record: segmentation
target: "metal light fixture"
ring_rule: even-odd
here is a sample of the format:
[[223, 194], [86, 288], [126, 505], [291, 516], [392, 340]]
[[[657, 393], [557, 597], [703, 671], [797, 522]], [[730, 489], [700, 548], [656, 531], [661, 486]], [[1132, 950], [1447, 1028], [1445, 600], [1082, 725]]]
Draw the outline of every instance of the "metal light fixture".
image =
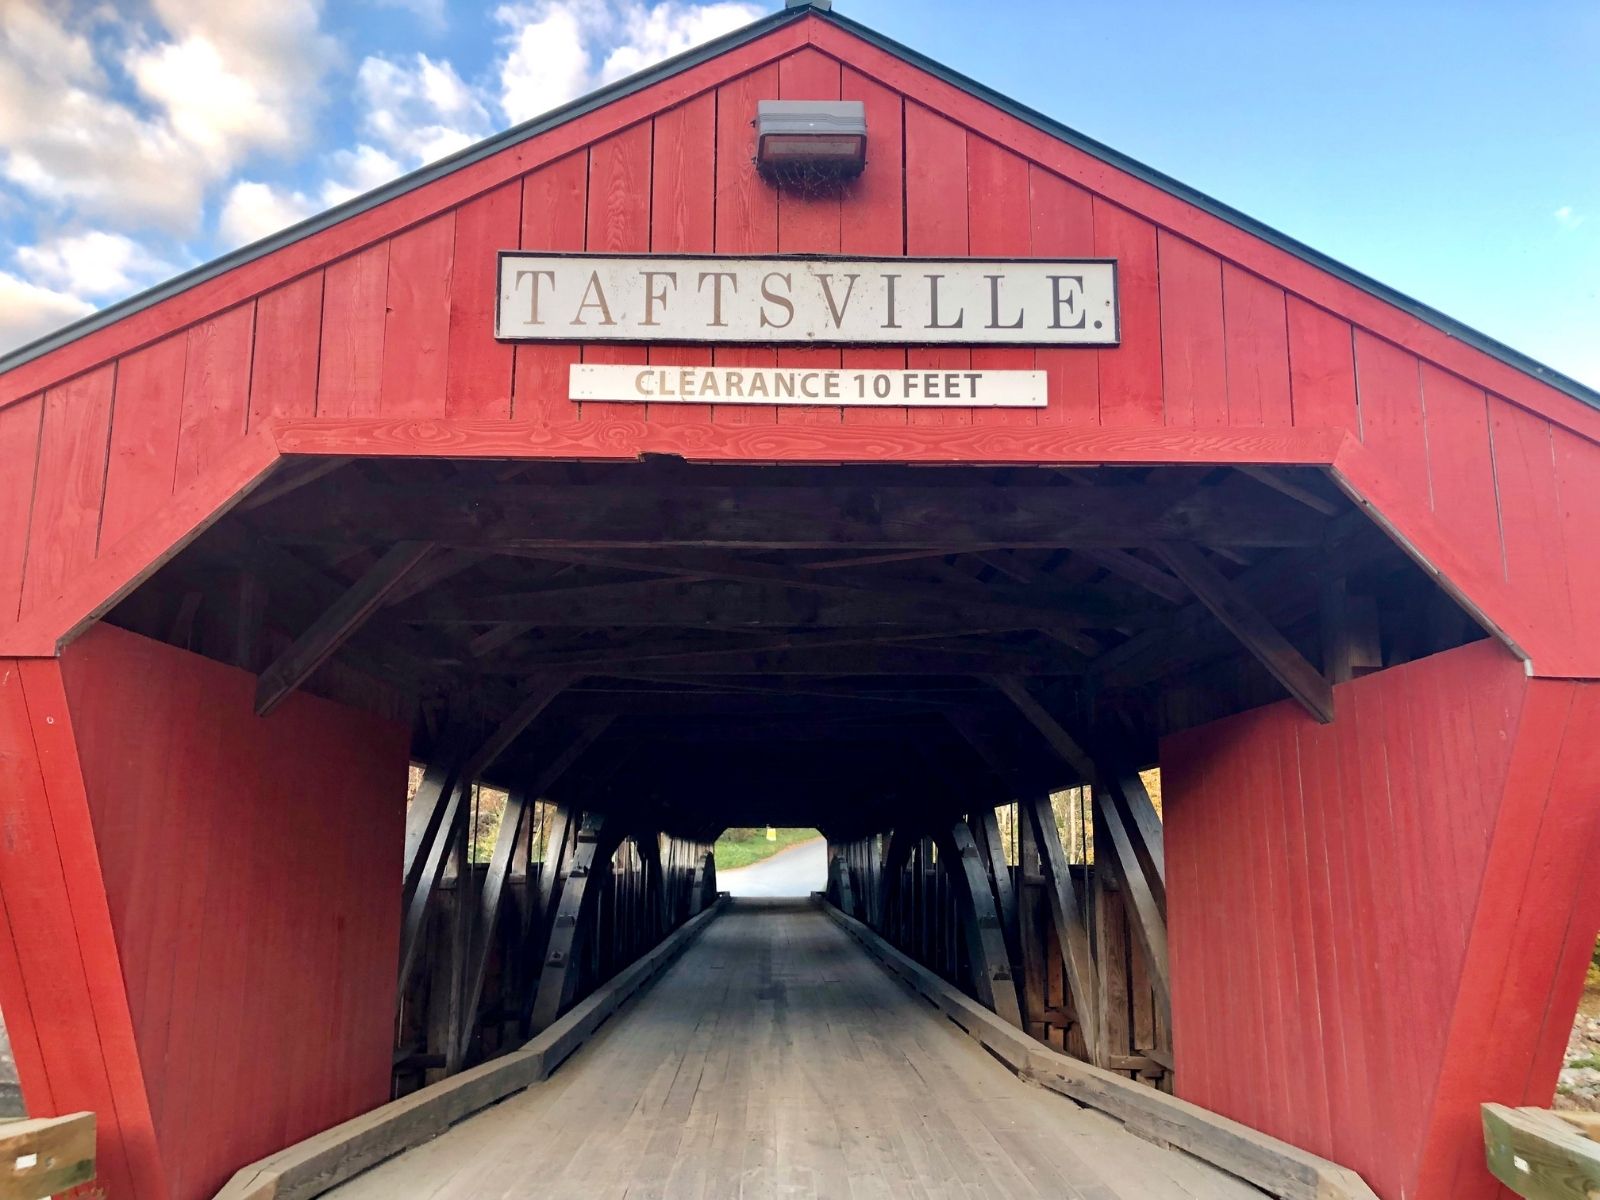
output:
[[765, 100], [758, 102], [756, 163], [763, 174], [777, 182], [848, 179], [859, 174], [865, 166], [867, 129], [864, 105], [861, 101]]

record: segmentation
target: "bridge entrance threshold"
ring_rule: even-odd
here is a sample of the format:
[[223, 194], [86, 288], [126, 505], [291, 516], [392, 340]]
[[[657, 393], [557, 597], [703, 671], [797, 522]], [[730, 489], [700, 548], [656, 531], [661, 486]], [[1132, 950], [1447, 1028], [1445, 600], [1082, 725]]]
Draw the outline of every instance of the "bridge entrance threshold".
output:
[[734, 901], [653, 986], [548, 1079], [327, 1193], [342, 1200], [478, 1200], [526, 1197], [1021, 1197], [1261, 1199], [1262, 1192], [1187, 1155], [1139, 1139], [1108, 1117], [1021, 1081], [889, 974], [809, 901], [747, 899]]

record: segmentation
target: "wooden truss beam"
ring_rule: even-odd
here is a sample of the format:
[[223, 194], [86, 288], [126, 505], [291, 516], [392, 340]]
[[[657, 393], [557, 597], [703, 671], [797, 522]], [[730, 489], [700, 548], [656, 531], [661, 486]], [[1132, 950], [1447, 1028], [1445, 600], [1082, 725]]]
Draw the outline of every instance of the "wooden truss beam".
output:
[[536, 993], [532, 1017], [533, 1033], [549, 1027], [576, 1001], [581, 972], [583, 951], [589, 938], [599, 897], [598, 872], [606, 868], [624, 836], [619, 823], [598, 813], [586, 813], [576, 836], [571, 867], [564, 880]]
[[1146, 627], [1159, 615], [1152, 609], [1126, 604], [1094, 588], [1054, 588], [1033, 594], [1021, 587], [950, 587], [936, 582], [911, 588], [897, 582], [880, 589], [866, 586], [815, 592], [787, 585], [735, 580], [662, 579], [618, 581], [575, 587], [493, 592], [480, 587], [450, 595], [434, 596], [396, 608], [395, 615], [406, 622], [427, 625], [509, 624], [526, 627], [695, 627], [699, 628], [890, 627], [897, 629], [1027, 628]]
[[284, 651], [259, 677], [254, 705], [257, 715], [266, 716], [322, 664], [383, 604], [385, 600], [432, 551], [431, 543], [403, 541], [392, 546], [377, 562]]
[[872, 574], [780, 565], [718, 551], [676, 549], [669, 557], [623, 552], [604, 553], [554, 549], [529, 551], [528, 555], [594, 567], [673, 576], [688, 581], [710, 580], [776, 587], [797, 591], [904, 600], [924, 605], [930, 601], [1032, 607], [1049, 616], [1058, 612], [1107, 619], [1126, 617], [1126, 606], [1103, 591], [1085, 587], [1064, 586], [1030, 567], [1026, 576], [1017, 572], [1022, 560], [1010, 552], [994, 551], [987, 558], [1014, 564], [1012, 577], [1027, 587], [984, 586], [973, 581], [931, 586], [926, 582]]
[[1095, 791], [1096, 828], [1108, 835], [1097, 856], [1097, 870], [1100, 862], [1107, 862], [1120, 889], [1133, 924], [1135, 938], [1146, 961], [1150, 980], [1163, 1011], [1170, 1014], [1171, 1001], [1166, 922], [1162, 904], [1158, 902], [1152, 874], [1148, 873], [1134, 845], [1142, 836], [1132, 822], [1126, 795], [1113, 785]]
[[407, 911], [418, 887], [428, 852], [442, 825], [446, 810], [460, 776], [465, 754], [460, 731], [441, 736], [407, 811], [404, 846], [402, 911]]
[[1165, 541], [1153, 547], [1156, 554], [1185, 583], [1217, 618], [1317, 721], [1326, 724], [1333, 720], [1333, 691], [1327, 680], [1277, 629], [1236, 585], [1220, 573], [1193, 545]]
[[1048, 794], [1036, 792], [1018, 802], [1039, 853], [1052, 920], [1060, 947], [1068, 984], [1086, 1045], [1090, 1048], [1092, 1061], [1099, 1065], [1103, 1054], [1097, 1000], [1096, 980], [1086, 919], [1064, 850]]
[[850, 867], [842, 848], [830, 845], [828, 856], [828, 868], [833, 898], [838, 907], [847, 914], [859, 918], [860, 914], [853, 884]]
[[468, 757], [464, 772], [470, 780], [490, 768], [509, 747], [548, 706], [562, 693], [572, 680], [572, 675], [564, 673], [545, 673], [536, 677], [527, 684], [515, 708], [503, 718], [486, 740]]
[[401, 934], [401, 947], [398, 975], [397, 1002], [404, 995], [420, 949], [427, 910], [447, 857], [456, 838], [465, 834], [463, 796], [470, 786], [470, 780], [458, 774], [443, 793], [443, 807], [433, 833], [422, 852], [417, 884], [403, 910]]
[[1065, 729], [1030, 693], [1020, 678], [1002, 675], [993, 675], [987, 677], [996, 689], [1003, 693], [1045, 739], [1060, 758], [1074, 770], [1083, 781], [1093, 783], [1097, 776], [1097, 771], [1091, 758]]
[[610, 485], [577, 491], [571, 486], [523, 484], [493, 486], [353, 484], [340, 490], [337, 504], [288, 504], [261, 511], [275, 535], [314, 542], [366, 543], [374, 539], [435, 541], [452, 545], [545, 547], [813, 549], [844, 547], [891, 549], [1096, 546], [1123, 548], [1178, 538], [1210, 544], [1266, 547], [1315, 544], [1321, 533], [1322, 518], [1299, 505], [1263, 503], [1260, 486], [1241, 480], [1196, 489], [1188, 480], [1106, 488], [918, 486], [792, 488], [781, 486]]
[[1118, 814], [1140, 867], [1149, 883], [1159, 911], [1165, 917], [1167, 907], [1165, 874], [1164, 833], [1161, 819], [1138, 773], [1131, 771], [1116, 773], [1102, 771], [1102, 778], [1107, 781], [1106, 795]]
[[1016, 985], [1001, 921], [986, 868], [967, 822], [958, 818], [949, 825], [940, 827], [936, 834], [942, 864], [956, 893], [962, 920], [973, 985], [979, 1001], [1007, 1022], [1021, 1029], [1023, 1023]]
[[[1063, 676], [1083, 674], [1084, 665], [1080, 659], [1053, 656], [1020, 647], [1008, 653], [979, 643], [968, 648], [942, 642], [935, 648], [913, 645], [853, 645], [803, 649], [728, 652], [719, 650], [648, 659], [640, 663], [617, 663], [598, 668], [592, 673], [620, 677], [644, 674], [652, 677], [675, 676], [846, 676], [905, 675], [967, 676], [996, 668], [1015, 674]], [[517, 674], [515, 663], [503, 665], [504, 673]]]
[[690, 660], [712, 666], [723, 657], [735, 662], [762, 653], [783, 653], [795, 656], [850, 647], [877, 647], [926, 648], [945, 653], [1001, 656], [1002, 661], [1017, 659], [1019, 647], [999, 639], [1015, 630], [966, 629], [949, 633], [879, 629], [857, 630], [844, 629], [817, 633], [769, 634], [754, 642], [735, 633], [726, 647], [697, 635], [642, 639], [608, 647], [551, 653], [527, 660], [515, 659], [507, 667], [537, 666], [552, 670], [599, 673], [619, 667], [635, 670], [658, 661], [682, 663]]
[[587, 720], [562, 751], [532, 778], [510, 792], [479, 899], [479, 908], [473, 927], [472, 944], [468, 954], [462, 1006], [463, 1024], [448, 1069], [453, 1073], [465, 1060], [472, 1035], [505, 888], [527, 810], [552, 787], [610, 725], [609, 717]]
[[1156, 566], [1124, 550], [1104, 548], [1086, 548], [1075, 552], [1089, 561], [1163, 599], [1173, 603], [1186, 603], [1190, 598], [1190, 593], [1180, 580]]
[[[1333, 571], [1349, 574], [1399, 561], [1400, 552], [1361, 513], [1352, 513], [1328, 522], [1326, 541], [1314, 549], [1290, 551], [1269, 556], [1233, 577], [1233, 587], [1251, 598], [1258, 610], [1275, 624], [1286, 625], [1316, 611], [1319, 599], [1319, 581]], [[1091, 674], [1109, 685], [1135, 687], [1236, 649], [1238, 640], [1218, 622], [1207, 606], [1195, 600], [1174, 613], [1168, 621], [1153, 626], [1103, 654], [1092, 664]]]
[[1010, 958], [1013, 964], [1021, 963], [1021, 953], [1018, 938], [1018, 906], [1011, 875], [1006, 862], [1003, 843], [995, 810], [984, 805], [972, 814], [971, 823], [975, 841], [979, 849], [993, 888]]

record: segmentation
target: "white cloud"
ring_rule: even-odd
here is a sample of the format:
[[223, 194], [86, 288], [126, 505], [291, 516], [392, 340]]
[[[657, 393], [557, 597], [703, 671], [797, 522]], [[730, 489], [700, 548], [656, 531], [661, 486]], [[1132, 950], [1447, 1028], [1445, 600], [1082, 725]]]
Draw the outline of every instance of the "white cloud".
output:
[[20, 247], [15, 256], [28, 278], [34, 282], [82, 297], [108, 297], [124, 295], [171, 274], [173, 267], [151, 254], [129, 237], [100, 230], [93, 230], [84, 233], [55, 236], [36, 245]]
[[316, 203], [302, 193], [281, 188], [259, 181], [241, 180], [231, 187], [223, 203], [218, 220], [218, 235], [230, 248], [256, 241], [303, 219], [317, 210]]
[[609, 83], [745, 25], [763, 15], [764, 10], [752, 4], [724, 2], [701, 5], [675, 3], [668, 0], [645, 9], [642, 5], [628, 5], [625, 9], [624, 40], [607, 55], [600, 73], [600, 83]]
[[500, 105], [511, 122], [519, 123], [547, 111], [585, 92], [590, 87], [591, 61], [582, 24], [570, 6], [552, 5], [543, 14], [508, 5], [497, 10], [496, 19], [512, 29], [504, 41], [508, 48], [500, 68]]
[[330, 207], [375, 188], [399, 176], [403, 171], [402, 165], [383, 151], [370, 145], [360, 144], [353, 149], [336, 151], [330, 158], [331, 176], [322, 184], [321, 195], [324, 205]]
[[[257, 151], [284, 152], [297, 146], [319, 97], [320, 80], [334, 58], [335, 44], [319, 30], [318, 0], [275, 0], [267, 4], [217, 4], [209, 0], [151, 0], [155, 24], [140, 24], [103, 5], [78, 16], [34, 0], [0, 2], [0, 175], [47, 206], [118, 223], [125, 228], [154, 226], [185, 236], [198, 228], [207, 192]], [[101, 62], [94, 53], [95, 36], [124, 49]]]
[[379, 56], [364, 58], [357, 73], [357, 88], [363, 107], [362, 128], [390, 151], [419, 164], [434, 161], [488, 134], [490, 125], [489, 113], [475, 92], [462, 80], [449, 62], [418, 53], [406, 60], [397, 61]]
[[9, 273], [0, 270], [0, 353], [27, 343], [93, 311], [95, 306], [76, 296], [30, 283]]
[[759, 18], [765, 11], [758, 5], [724, 1], [703, 5], [667, 0], [651, 5], [613, 0], [548, 0], [535, 4], [505, 4], [495, 11], [495, 19], [507, 29], [499, 75], [501, 109], [515, 123], [543, 113], [600, 85], [614, 81]]
[[1564, 229], [1575, 229], [1584, 223], [1585, 216], [1577, 212], [1569, 205], [1564, 205], [1553, 212], [1553, 216]]
[[327, 157], [329, 172], [314, 194], [247, 178], [237, 181], [227, 192], [218, 217], [218, 236], [228, 249], [261, 239], [318, 212], [326, 210], [392, 180], [403, 172], [402, 165], [381, 150], [363, 143], [352, 149], [337, 151]]

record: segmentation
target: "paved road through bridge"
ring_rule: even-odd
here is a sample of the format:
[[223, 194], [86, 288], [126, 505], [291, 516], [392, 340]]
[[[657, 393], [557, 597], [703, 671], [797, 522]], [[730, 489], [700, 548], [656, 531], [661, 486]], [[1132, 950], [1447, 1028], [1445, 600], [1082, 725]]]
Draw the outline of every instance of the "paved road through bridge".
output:
[[449, 1200], [526, 1197], [1030, 1197], [1261, 1200], [1257, 1190], [1181, 1153], [1138, 1139], [1112, 1120], [1018, 1079], [879, 966], [809, 900], [737, 899], [658, 982], [550, 1078], [328, 1193], [339, 1200], [389, 1200], [401, 1196]]
[[734, 897], [803, 897], [825, 888], [827, 880], [827, 842], [819, 836], [813, 840], [785, 848], [769, 858], [745, 867], [719, 873], [719, 887]]

